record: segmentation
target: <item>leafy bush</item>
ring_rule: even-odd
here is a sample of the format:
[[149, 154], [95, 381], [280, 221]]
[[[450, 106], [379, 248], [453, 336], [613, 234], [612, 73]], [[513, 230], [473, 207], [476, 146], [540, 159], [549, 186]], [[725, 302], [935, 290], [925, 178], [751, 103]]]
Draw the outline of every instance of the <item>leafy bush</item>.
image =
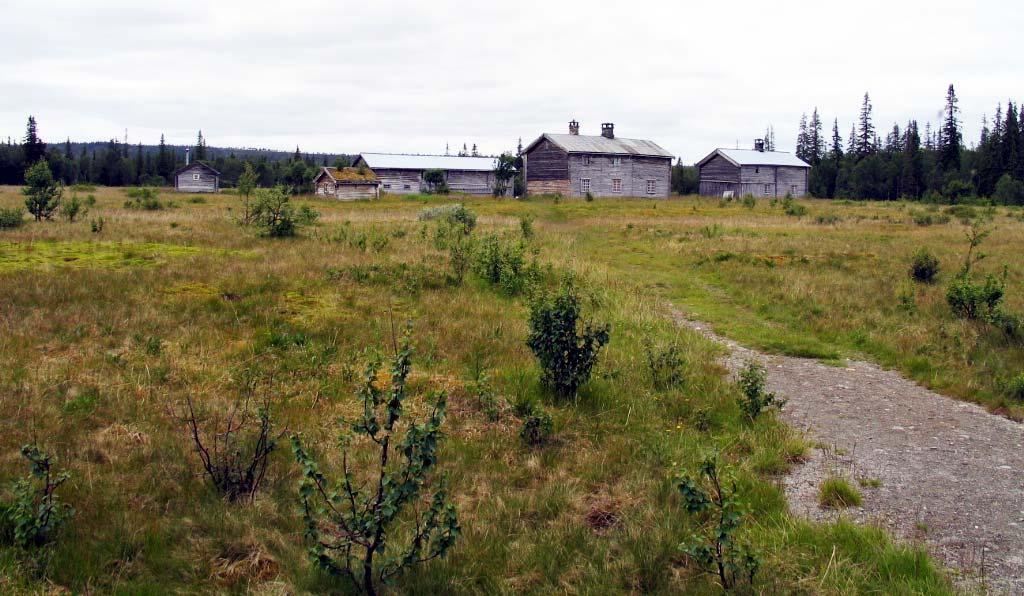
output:
[[251, 220], [260, 230], [262, 235], [270, 237], [288, 237], [295, 236], [299, 227], [309, 223], [309, 214], [296, 213], [295, 207], [290, 201], [290, 195], [284, 187], [278, 186], [272, 189], [259, 189], [255, 191], [255, 199], [252, 205]]
[[29, 463], [29, 476], [15, 482], [13, 486], [14, 500], [4, 508], [4, 523], [14, 543], [23, 548], [41, 547], [53, 542], [68, 519], [74, 515], [74, 510], [68, 505], [60, 502], [56, 493], [57, 489], [69, 479], [69, 474], [65, 472], [56, 472], [53, 468], [52, 458], [33, 444], [26, 444], [21, 449], [21, 454]]
[[445, 179], [445, 171], [436, 169], [424, 170], [423, 179], [427, 186], [427, 192], [433, 194], [449, 194], [450, 190]]
[[95, 192], [97, 189], [96, 185], [87, 183], [77, 183], [70, 186], [70, 190], [77, 192]]
[[424, 208], [418, 215], [418, 221], [425, 221], [438, 220], [453, 224], [461, 224], [466, 234], [470, 232], [475, 228], [477, 219], [476, 215], [462, 204], [453, 204], [436, 207]]
[[525, 417], [520, 433], [521, 439], [527, 444], [531, 446], [540, 446], [546, 444], [551, 438], [553, 431], [553, 424], [551, 416], [545, 410], [538, 408], [534, 408], [532, 412]]
[[586, 383], [601, 349], [610, 340], [610, 329], [608, 325], [587, 325], [581, 328], [580, 318], [581, 310], [581, 300], [571, 281], [566, 281], [553, 296], [543, 295], [536, 297], [530, 304], [529, 334], [527, 344], [539, 360], [542, 370], [541, 381], [559, 397], [574, 397], [581, 386]]
[[591, 191], [587, 191], [585, 195], [585, 201], [590, 202], [594, 201], [594, 196]]
[[25, 197], [26, 208], [36, 221], [50, 220], [59, 207], [63, 192], [63, 188], [60, 183], [54, 180], [49, 166], [45, 160], [41, 159], [25, 170], [25, 175], [26, 186], [22, 189], [22, 193]]
[[958, 204], [945, 208], [944, 212], [948, 215], [957, 218], [966, 223], [979, 217], [978, 211], [974, 206], [963, 204]]
[[951, 179], [945, 186], [942, 191], [942, 196], [954, 205], [964, 198], [974, 193], [974, 186], [968, 182], [958, 179]]
[[844, 508], [854, 506], [860, 506], [862, 502], [862, 497], [859, 491], [854, 487], [844, 478], [837, 476], [831, 476], [824, 481], [820, 487], [819, 492], [819, 503], [822, 508]]
[[534, 229], [533, 227], [534, 217], [529, 215], [524, 215], [519, 218], [520, 231], [524, 240], [531, 240], [534, 236]]
[[493, 234], [484, 237], [476, 244], [473, 254], [473, 271], [487, 282], [499, 286], [504, 293], [511, 296], [517, 295], [530, 288], [540, 278], [540, 268], [535, 259], [528, 263], [525, 256], [526, 248], [522, 242], [508, 242]]
[[820, 225], [835, 225], [841, 222], [842, 218], [836, 214], [823, 214], [825, 215], [820, 215], [815, 218], [816, 223]]
[[167, 206], [159, 200], [157, 189], [149, 187], [134, 188], [126, 189], [125, 193], [129, 198], [124, 204], [124, 208], [151, 211], [162, 210]]
[[739, 385], [742, 394], [739, 400], [740, 407], [750, 420], [755, 420], [766, 409], [772, 407], [781, 407], [784, 402], [766, 390], [766, 372], [764, 368], [751, 360], [739, 374]]
[[707, 573], [717, 574], [723, 590], [730, 590], [743, 583], [751, 585], [760, 566], [760, 559], [749, 547], [739, 541], [736, 536], [748, 511], [739, 499], [735, 480], [720, 477], [715, 457], [702, 461], [697, 478], [687, 475], [677, 479], [676, 486], [682, 497], [685, 511], [692, 516], [699, 530], [681, 544], [680, 549]]
[[1024, 401], [1024, 373], [1020, 373], [1011, 378], [1006, 385], [1006, 393], [1013, 399], [1020, 401]]
[[790, 216], [801, 217], [807, 214], [807, 208], [803, 205], [795, 202], [788, 194], [782, 203], [785, 214]]
[[971, 276], [965, 272], [960, 272], [947, 289], [946, 299], [954, 315], [960, 318], [972, 320], [985, 318], [997, 310], [1004, 296], [1005, 288], [1004, 281], [992, 275], [988, 275], [983, 283], [975, 283]]
[[97, 234], [101, 233], [105, 225], [105, 221], [103, 217], [99, 217], [90, 221], [90, 228], [92, 233]]
[[744, 195], [742, 199], [742, 205], [749, 209], [754, 209], [756, 206], [756, 200], [753, 195], [748, 193], [748, 194]]
[[73, 223], [78, 215], [83, 214], [85, 210], [82, 202], [78, 198], [74, 193], [69, 201], [63, 201], [59, 209], [60, 215], [66, 219], [69, 223]]
[[937, 257], [926, 248], [921, 247], [913, 256], [909, 272], [910, 277], [917, 281], [927, 283], [932, 283], [935, 279], [940, 269], [940, 264]]
[[12, 208], [0, 208], [0, 229], [11, 229], [19, 227], [24, 224], [23, 212], [21, 210]]
[[[303, 472], [299, 491], [311, 559], [316, 566], [329, 573], [349, 578], [356, 587], [369, 594], [376, 594], [376, 584], [388, 580], [410, 566], [443, 556], [454, 544], [459, 532], [456, 509], [449, 501], [444, 480], [438, 482], [425, 512], [419, 513], [416, 505], [433, 469], [437, 467], [438, 445], [446, 408], [445, 393], [436, 394], [428, 419], [423, 424], [402, 423], [412, 351], [408, 333], [392, 361], [389, 387], [386, 391], [379, 386], [380, 359], [372, 360], [367, 367], [358, 397], [362, 403], [362, 416], [347, 423], [340, 442], [342, 474], [338, 482], [330, 482], [296, 435], [292, 439], [295, 456]], [[360, 458], [360, 446], [378, 452], [370, 459]], [[405, 545], [394, 545], [401, 536], [408, 537]]]
[[950, 216], [945, 214], [935, 214], [917, 211], [911, 211], [911, 216], [915, 224], [922, 227], [937, 224], [947, 224], [950, 220]]
[[658, 390], [664, 390], [679, 386], [684, 382], [683, 371], [684, 363], [677, 343], [671, 343], [664, 347], [658, 348], [648, 342], [645, 346], [645, 352], [648, 368], [654, 388]]
[[998, 180], [992, 198], [1003, 205], [1020, 205], [1024, 204], [1024, 181], [1017, 180], [1007, 173]]

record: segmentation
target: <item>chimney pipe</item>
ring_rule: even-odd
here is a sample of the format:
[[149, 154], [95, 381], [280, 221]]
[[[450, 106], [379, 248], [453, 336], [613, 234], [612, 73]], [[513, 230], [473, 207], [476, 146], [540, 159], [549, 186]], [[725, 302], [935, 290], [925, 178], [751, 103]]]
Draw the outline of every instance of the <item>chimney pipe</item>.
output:
[[764, 152], [765, 150], [764, 144], [764, 140], [762, 139], [755, 139], [754, 142], [754, 149], [759, 152]]
[[190, 165], [190, 149], [186, 147], [185, 152], [185, 164], [186, 166]]
[[571, 135], [578, 136], [579, 134], [579, 123], [575, 119], [569, 122], [569, 134]]
[[602, 123], [602, 136], [610, 139], [614, 139], [614, 123]]

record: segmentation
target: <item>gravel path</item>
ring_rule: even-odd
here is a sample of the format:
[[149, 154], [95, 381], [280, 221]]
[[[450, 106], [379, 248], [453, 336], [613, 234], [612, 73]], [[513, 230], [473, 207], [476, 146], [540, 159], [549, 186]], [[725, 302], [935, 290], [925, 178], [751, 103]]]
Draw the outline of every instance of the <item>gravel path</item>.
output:
[[683, 313], [673, 310], [675, 320], [730, 348], [725, 364], [733, 373], [753, 359], [767, 369], [769, 390], [788, 400], [781, 415], [790, 425], [805, 430], [818, 445], [807, 464], [797, 467], [784, 481], [792, 512], [819, 520], [833, 519], [840, 514], [818, 507], [818, 488], [825, 477], [837, 473], [849, 479], [863, 494], [862, 507], [845, 510], [842, 515], [860, 522], [879, 523], [907, 539], [923, 541], [933, 553], [955, 571], [961, 588], [1024, 595], [1024, 426], [988, 412], [974, 404], [955, 400], [928, 390], [894, 372], [866, 362], [849, 361], [845, 367], [830, 366], [815, 360], [762, 354], [713, 333], [707, 325], [687, 319]]

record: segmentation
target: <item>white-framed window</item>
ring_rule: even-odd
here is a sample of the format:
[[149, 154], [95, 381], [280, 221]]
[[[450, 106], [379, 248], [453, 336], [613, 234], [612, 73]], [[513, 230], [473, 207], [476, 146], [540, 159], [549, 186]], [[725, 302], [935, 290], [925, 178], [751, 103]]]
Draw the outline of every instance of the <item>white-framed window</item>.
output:
[[589, 155], [583, 155], [582, 158], [582, 165], [587, 166], [591, 165], [591, 156]]
[[765, 184], [764, 187], [764, 195], [768, 195], [772, 194], [772, 188], [770, 184]]
[[622, 160], [622, 158], [618, 156], [615, 156], [611, 158], [612, 164], [612, 166], [621, 166]]
[[796, 185], [791, 185], [791, 194], [795, 196], [796, 195], [798, 194], [798, 186]]
[[656, 193], [657, 185], [655, 180], [646, 180], [646, 190], [647, 194], [652, 195]]
[[201, 180], [201, 174], [199, 173], [194, 173], [193, 175], [193, 179], [194, 181], [198, 181]]
[[611, 187], [612, 185], [612, 192], [618, 193], [622, 192], [622, 179], [618, 178], [613, 178], [611, 182], [612, 182]]
[[411, 185], [409, 184], [405, 184], [403, 188], [405, 189], [403, 190], [411, 190]]
[[383, 184], [383, 189], [387, 190], [391, 188], [391, 184], [387, 183], [389, 184]]
[[591, 191], [591, 179], [587, 178], [580, 178], [580, 189], [581, 193], [585, 194]]

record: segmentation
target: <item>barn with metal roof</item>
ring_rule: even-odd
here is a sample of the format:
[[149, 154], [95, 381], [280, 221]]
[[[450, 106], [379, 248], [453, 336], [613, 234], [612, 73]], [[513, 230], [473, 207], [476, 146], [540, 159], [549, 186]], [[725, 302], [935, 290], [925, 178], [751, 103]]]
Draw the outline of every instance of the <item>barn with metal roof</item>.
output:
[[366, 166], [376, 174], [383, 192], [393, 194], [413, 194], [426, 191], [429, 187], [424, 179], [424, 173], [431, 170], [444, 171], [445, 181], [451, 191], [470, 194], [491, 195], [495, 185], [495, 176], [494, 171], [497, 165], [497, 158], [489, 157], [434, 155], [407, 154], [361, 153], [354, 163], [355, 167]]
[[757, 197], [804, 197], [807, 193], [810, 165], [791, 153], [775, 151], [765, 151], [763, 141], [757, 139], [754, 149], [716, 149], [698, 163], [700, 181], [699, 193], [706, 196], [739, 196], [748, 194]]
[[601, 135], [580, 135], [580, 124], [574, 120], [569, 125], [569, 134], [544, 133], [529, 145], [523, 152], [524, 171], [528, 194], [551, 194], [576, 197], [586, 196], [605, 197], [667, 197], [670, 191], [672, 154], [652, 141], [617, 137], [612, 123], [602, 123]]

